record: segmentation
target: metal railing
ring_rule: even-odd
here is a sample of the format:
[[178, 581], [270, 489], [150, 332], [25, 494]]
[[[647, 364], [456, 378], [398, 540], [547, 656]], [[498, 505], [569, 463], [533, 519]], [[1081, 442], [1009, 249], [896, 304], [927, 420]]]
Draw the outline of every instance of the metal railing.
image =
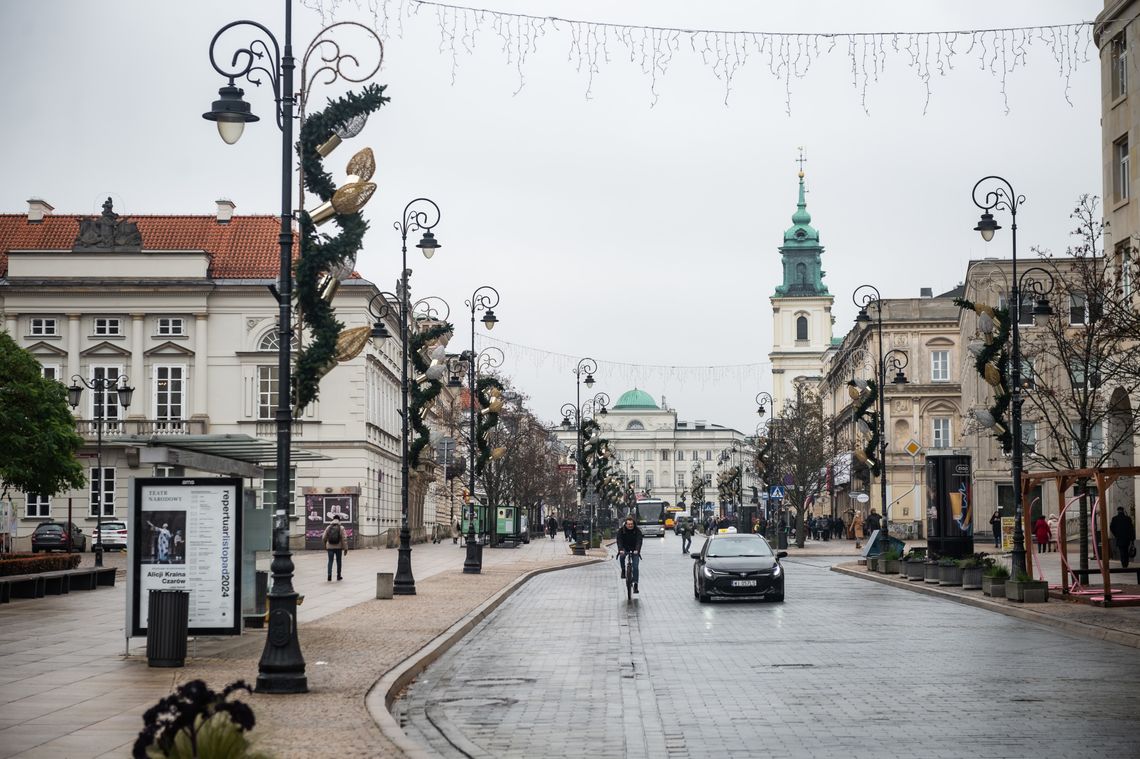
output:
[[[130, 419], [122, 420], [110, 419], [103, 422], [103, 437], [111, 437], [123, 435], [164, 435], [205, 434], [207, 430], [206, 420], [170, 420]], [[76, 428], [78, 433], [85, 438], [96, 438], [96, 422], [92, 420], [76, 420]]]

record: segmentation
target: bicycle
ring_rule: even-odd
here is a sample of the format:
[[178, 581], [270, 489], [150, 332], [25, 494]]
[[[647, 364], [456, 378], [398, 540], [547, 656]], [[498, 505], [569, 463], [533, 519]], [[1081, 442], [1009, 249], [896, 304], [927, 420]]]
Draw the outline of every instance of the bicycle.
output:
[[624, 552], [625, 561], [624, 572], [627, 594], [627, 602], [632, 602], [634, 580], [633, 579], [633, 557], [634, 553], [631, 551]]

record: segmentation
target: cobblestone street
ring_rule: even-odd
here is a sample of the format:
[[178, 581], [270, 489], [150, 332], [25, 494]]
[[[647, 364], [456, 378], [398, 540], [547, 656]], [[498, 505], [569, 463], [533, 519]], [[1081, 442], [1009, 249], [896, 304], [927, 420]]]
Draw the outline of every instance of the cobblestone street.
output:
[[749, 756], [832, 757], [1133, 757], [1140, 742], [1140, 668], [1135, 649], [1078, 637], [1002, 615], [829, 572], [834, 559], [819, 556], [786, 559], [787, 602], [698, 604], [691, 592], [692, 560], [681, 554], [679, 538], [645, 542], [640, 598], [628, 605], [614, 562], [537, 576], [420, 677], [395, 708], [410, 736], [441, 756], [557, 756], [586, 751], [592, 756], [675, 757]]

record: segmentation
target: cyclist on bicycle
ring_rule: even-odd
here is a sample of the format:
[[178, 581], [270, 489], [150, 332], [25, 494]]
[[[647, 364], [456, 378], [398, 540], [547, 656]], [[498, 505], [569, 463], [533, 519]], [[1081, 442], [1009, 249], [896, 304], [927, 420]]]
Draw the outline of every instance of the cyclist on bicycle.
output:
[[632, 560], [632, 571], [633, 593], [639, 593], [638, 588], [640, 553], [644, 536], [632, 516], [628, 516], [617, 532], [616, 543], [618, 551], [617, 557], [621, 566], [621, 577], [625, 579], [625, 554], [630, 552]]

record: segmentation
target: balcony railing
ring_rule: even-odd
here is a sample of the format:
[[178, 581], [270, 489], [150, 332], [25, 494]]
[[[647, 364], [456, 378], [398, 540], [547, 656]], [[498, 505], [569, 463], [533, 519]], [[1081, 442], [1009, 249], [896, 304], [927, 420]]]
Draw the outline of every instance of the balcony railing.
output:
[[[201, 419], [189, 420], [147, 420], [138, 419], [112, 420], [102, 422], [104, 438], [125, 435], [162, 435], [205, 434], [207, 430], [206, 421]], [[96, 420], [76, 420], [77, 433], [86, 438], [93, 438], [97, 437]]]

